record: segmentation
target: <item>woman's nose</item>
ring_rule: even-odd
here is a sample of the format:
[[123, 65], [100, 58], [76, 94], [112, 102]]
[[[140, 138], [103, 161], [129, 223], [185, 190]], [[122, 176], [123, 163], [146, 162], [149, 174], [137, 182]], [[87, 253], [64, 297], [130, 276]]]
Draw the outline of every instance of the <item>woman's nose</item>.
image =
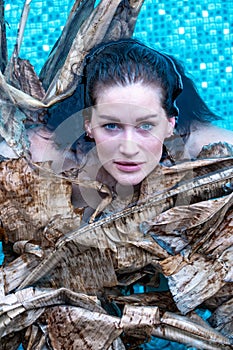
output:
[[125, 132], [123, 136], [120, 141], [119, 151], [126, 156], [131, 156], [131, 157], [137, 154], [139, 150], [134, 136], [132, 132]]

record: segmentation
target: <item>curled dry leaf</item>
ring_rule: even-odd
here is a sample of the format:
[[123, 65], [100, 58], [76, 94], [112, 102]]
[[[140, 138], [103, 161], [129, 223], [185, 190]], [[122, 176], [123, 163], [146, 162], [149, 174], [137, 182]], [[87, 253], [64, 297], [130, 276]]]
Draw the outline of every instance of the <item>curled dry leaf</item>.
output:
[[29, 148], [29, 144], [27, 141], [25, 133], [25, 128], [23, 123], [26, 118], [25, 114], [15, 105], [15, 100], [10, 91], [1, 72], [0, 73], [0, 134], [6, 141], [15, 151], [19, 155], [26, 155]]
[[[19, 58], [13, 58], [10, 67], [9, 65], [5, 73], [8, 84], [10, 84], [14, 87], [35, 99], [40, 101], [44, 99], [45, 94], [45, 90], [43, 89], [42, 84], [35, 72], [33, 67], [28, 60], [23, 60]], [[37, 123], [43, 121], [43, 115], [47, 112], [42, 109], [34, 110], [34, 112], [31, 107], [28, 109], [24, 108], [24, 112], [26, 116], [27, 123]]]
[[[81, 77], [84, 58], [91, 48], [102, 41], [106, 32], [107, 31], [120, 0], [102, 0], [97, 7], [93, 10], [91, 14], [81, 26], [75, 38], [72, 43], [71, 48], [61, 69], [48, 88], [45, 99], [45, 104], [53, 100], [55, 96], [59, 95], [60, 99], [71, 95], [74, 91], [78, 83], [77, 78]], [[79, 53], [77, 58], [77, 52]]]
[[[77, 228], [80, 224], [80, 217], [76, 217], [70, 202], [70, 185], [67, 180], [53, 175], [44, 168], [38, 167], [33, 168], [23, 159], [0, 163], [2, 167], [3, 199], [13, 191], [17, 191], [22, 214], [22, 207], [27, 208], [27, 215], [33, 215], [33, 223], [37, 218], [36, 213], [41, 206], [45, 206], [38, 219], [37, 230], [40, 226], [40, 231], [30, 228], [32, 235], [28, 240], [37, 239], [39, 243], [43, 240], [43, 255], [39, 257], [33, 253], [34, 241], [15, 243], [25, 253], [2, 270], [8, 285], [2, 291], [7, 293], [18, 287], [23, 288], [38, 281], [38, 286], [58, 288], [62, 286], [77, 291], [95, 295], [107, 288], [119, 293], [118, 284], [122, 285], [121, 278], [126, 272], [130, 281], [136, 281], [147, 273], [145, 267], [151, 265], [164, 273], [167, 277], [175, 305], [182, 313], [186, 314], [216, 294], [227, 282], [231, 273], [232, 263], [232, 252], [231, 245], [225, 247], [218, 258], [205, 253], [207, 242], [214, 237], [215, 231], [221, 227], [232, 204], [232, 194], [222, 197], [181, 207], [180, 212], [184, 212], [184, 218], [180, 217], [181, 227], [186, 222], [186, 231], [179, 230], [175, 231], [174, 240], [182, 240], [185, 233], [188, 244], [173, 255], [167, 245], [162, 245], [154, 240], [150, 231], [157, 230], [161, 237], [166, 237], [164, 230], [167, 224], [168, 232], [172, 232], [171, 222], [176, 221], [178, 207], [168, 209], [175, 203], [173, 199], [181, 192], [183, 199], [193, 193], [197, 201], [203, 198], [202, 188], [214, 186], [206, 195], [208, 199], [211, 194], [224, 193], [224, 187], [231, 179], [231, 159], [192, 162], [197, 175], [199, 170], [203, 175], [190, 179], [180, 164], [178, 170], [182, 176], [177, 176], [177, 168], [164, 169], [164, 178], [168, 177], [169, 182], [164, 181], [160, 191], [142, 200], [137, 204], [118, 213], [110, 215], [91, 224], [69, 231], [70, 224], [65, 228], [60, 220], [61, 216], [76, 222]], [[166, 338], [186, 342], [191, 337], [196, 339], [196, 334], [192, 336], [189, 327], [186, 334], [183, 338], [181, 329], [175, 330], [166, 324]], [[158, 335], [161, 326], [153, 328], [148, 323], [144, 330], [132, 330], [142, 339], [155, 329]], [[44, 205], [55, 201], [56, 188], [60, 191], [52, 209]], [[4, 226], [10, 233], [10, 225], [3, 214], [2, 220]], [[52, 240], [46, 244], [39, 233], [44, 233]], [[23, 226], [28, 227], [29, 220], [26, 215], [21, 221]], [[203, 348], [210, 348], [208, 341], [198, 338], [198, 343], [203, 340]], [[11, 271], [18, 271], [18, 278], [13, 280]], [[32, 320], [33, 313], [27, 312], [26, 320]], [[33, 191], [32, 184], [36, 184], [37, 193], [32, 195]], [[51, 200], [48, 194], [52, 185], [53, 196]], [[165, 203], [163, 208], [165, 212], [161, 214], [161, 203]], [[44, 190], [38, 195], [41, 183]], [[49, 235], [49, 227], [55, 228]], [[142, 231], [141, 223], [147, 224]], [[98, 189], [99, 184], [95, 183], [93, 187]], [[170, 241], [173, 246], [173, 237], [171, 234]], [[54, 225], [48, 220], [53, 217]], [[138, 276], [132, 274], [141, 270]], [[25, 186], [29, 197], [25, 196]], [[9, 335], [12, 329], [9, 322]], [[132, 337], [131, 330], [127, 336]], [[212, 344], [216, 349], [221, 347]], [[172, 179], [173, 170], [175, 179]], [[13, 203], [16, 207], [17, 200]], [[43, 226], [48, 229], [43, 231]], [[25, 230], [24, 236], [29, 231]]]
[[[38, 318], [38, 323], [48, 336], [52, 344], [54, 349], [58, 349], [71, 348], [80, 349], [85, 345], [87, 349], [109, 349], [111, 345], [116, 349], [124, 349], [124, 346], [118, 337], [124, 332], [125, 337], [134, 337], [135, 339], [145, 337], [149, 337], [153, 334], [162, 333], [162, 337], [166, 336], [169, 339], [177, 338], [182, 342], [188, 339], [188, 343], [196, 347], [200, 345], [202, 349], [224, 349], [232, 349], [231, 344], [229, 340], [218, 332], [214, 330], [203, 321], [199, 320], [197, 315], [189, 317], [180, 316], [170, 312], [161, 312], [158, 307], [153, 306], [149, 307], [126, 306], [121, 317], [112, 316], [108, 315], [104, 309], [96, 303], [94, 299], [83, 294], [72, 292], [63, 288], [57, 291], [49, 290], [41, 290], [29, 288], [11, 295], [6, 296], [2, 301], [2, 308], [0, 318], [0, 325], [3, 324], [0, 330], [9, 335], [12, 330], [14, 331], [16, 326], [15, 319], [10, 322], [10, 316], [18, 314], [18, 319], [19, 328], [28, 321], [31, 315], [38, 316], [46, 306], [42, 316]], [[30, 327], [27, 337], [32, 336], [33, 329]], [[4, 320], [9, 320], [5, 324], [1, 323]], [[44, 328], [48, 323], [48, 327]], [[35, 334], [38, 330], [34, 330]]]
[[13, 59], [12, 64], [5, 73], [5, 75], [7, 82], [16, 88], [37, 99], [42, 100], [45, 94], [45, 92], [42, 86], [41, 82], [37, 76], [34, 68], [28, 60], [23, 60], [20, 58], [16, 58], [18, 59]]
[[[191, 195], [198, 199], [204, 196], [202, 190], [208, 183], [210, 188], [213, 181], [214, 192], [208, 191], [206, 195], [208, 199], [211, 194], [221, 191], [226, 182], [228, 182], [232, 175], [233, 169], [228, 166], [225, 169], [225, 159], [221, 162], [217, 161], [219, 166], [219, 171], [206, 174], [201, 178], [191, 179], [180, 183], [168, 190], [169, 187], [165, 187], [164, 190], [150, 198], [140, 202], [137, 204], [118, 213], [113, 214], [84, 227], [67, 234], [65, 238], [61, 238], [57, 243], [54, 251], [45, 258], [38, 268], [34, 270], [33, 274], [27, 278], [21, 287], [25, 287], [28, 283], [32, 283], [48, 273], [58, 261], [63, 259], [67, 254], [70, 255], [68, 245], [73, 244], [82, 247], [82, 251], [91, 247], [103, 249], [109, 249], [116, 253], [117, 247], [122, 245], [129, 246], [134, 245], [136, 246], [140, 244], [139, 242], [144, 241], [144, 250], [146, 245], [151, 248], [153, 239], [145, 237], [145, 231], [141, 231], [141, 223], [146, 222], [155, 218], [163, 211], [176, 204], [177, 197], [180, 193], [182, 201], [186, 201], [186, 194], [190, 200]], [[158, 248], [158, 255], [163, 248], [164, 254], [170, 253], [165, 247]], [[159, 246], [155, 241], [154, 248]], [[177, 169], [174, 172], [176, 178]], [[221, 164], [224, 166], [221, 170]], [[200, 197], [196, 196], [200, 193]], [[229, 160], [229, 165], [232, 160]], [[209, 168], [207, 163], [206, 168]], [[169, 170], [170, 174], [173, 171]]]
[[192, 310], [206, 300], [218, 292], [219, 289], [224, 286], [226, 273], [225, 266], [218, 260], [214, 261], [198, 254], [194, 254], [189, 262], [183, 262], [179, 271], [174, 273], [170, 276], [168, 278], [169, 287], [178, 308], [181, 312], [185, 314]]
[[1, 202], [0, 207], [2, 223], [11, 243], [22, 240], [34, 240], [41, 243], [42, 235], [43, 231], [49, 223], [56, 221], [56, 217], [59, 221], [61, 217], [68, 220], [72, 218], [72, 223], [73, 227], [67, 226], [67, 231], [80, 226], [80, 216], [76, 214], [71, 203], [71, 184], [67, 181], [51, 173], [49, 163], [43, 163], [42, 167], [30, 164], [23, 158], [0, 162], [1, 173], [0, 171], [1, 187], [0, 192]]
[[117, 40], [120, 38], [127, 38], [132, 36], [133, 34], [137, 18], [144, 0], [140, 0], [132, 1], [129, 0], [125, 1], [121, 1], [114, 15], [107, 32], [103, 40], [105, 42], [113, 40]]
[[90, 312], [84, 309], [70, 306], [60, 306], [48, 309], [48, 325], [49, 335], [53, 348], [61, 350], [64, 349], [81, 349], [83, 348], [93, 350], [107, 350], [113, 342], [122, 332], [122, 330], [119, 326], [119, 319], [109, 315], [97, 312]]
[[233, 323], [233, 316], [232, 312], [233, 298], [230, 299], [230, 300], [224, 303], [213, 313], [209, 319], [210, 324], [212, 325], [219, 331], [223, 334], [230, 337], [231, 340], [233, 340], [233, 335], [232, 331]]
[[[39, 77], [42, 82], [45, 89], [47, 90], [55, 77], [57, 73], [62, 67], [66, 59], [71, 48], [73, 42], [81, 26], [89, 17], [94, 9], [95, 0], [86, 0], [84, 1], [75, 1], [73, 8], [71, 10], [70, 15], [63, 29], [60, 37], [59, 37], [49, 55], [49, 56], [41, 70]], [[76, 53], [78, 57], [78, 50]]]
[[[205, 201], [187, 206], [179, 206], [172, 208], [158, 216], [155, 222], [147, 222], [147, 232], [150, 233], [157, 243], [174, 255], [178, 253], [182, 253], [183, 250], [190, 245], [192, 246], [191, 254], [200, 250], [203, 252], [203, 244], [207, 250], [207, 246], [213, 234], [223, 221], [224, 221], [227, 211], [231, 208], [233, 200], [233, 194], [230, 195], [216, 199]], [[225, 245], [228, 241], [230, 245], [232, 240], [225, 241], [224, 239]]]

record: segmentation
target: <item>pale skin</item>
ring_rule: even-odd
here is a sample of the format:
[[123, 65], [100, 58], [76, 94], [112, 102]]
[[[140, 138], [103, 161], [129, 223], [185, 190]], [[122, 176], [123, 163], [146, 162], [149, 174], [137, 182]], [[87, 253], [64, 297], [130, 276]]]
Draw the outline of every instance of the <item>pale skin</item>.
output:
[[196, 125], [192, 125], [191, 129], [191, 133], [185, 145], [186, 149], [186, 151], [189, 155], [192, 158], [196, 158], [200, 152], [203, 146], [207, 145], [211, 143], [224, 142], [231, 144], [233, 144], [233, 131], [218, 127], [210, 124], [196, 123], [194, 124]]
[[101, 89], [101, 93], [97, 100], [97, 104], [92, 110], [91, 120], [85, 120], [85, 127], [90, 137], [95, 140], [97, 154], [101, 164], [108, 173], [122, 186], [137, 185], [152, 172], [159, 163], [162, 153], [164, 139], [172, 135], [175, 123], [175, 117], [168, 117], [162, 106], [162, 98], [161, 89], [156, 86], [148, 86], [140, 83], [124, 86], [114, 86]]

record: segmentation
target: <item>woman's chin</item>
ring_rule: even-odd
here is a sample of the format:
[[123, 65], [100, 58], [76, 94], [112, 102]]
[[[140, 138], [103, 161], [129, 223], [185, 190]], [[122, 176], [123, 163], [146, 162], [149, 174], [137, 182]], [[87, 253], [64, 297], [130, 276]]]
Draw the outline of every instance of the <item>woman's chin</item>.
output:
[[126, 187], [135, 186], [142, 182], [144, 180], [145, 176], [142, 174], [138, 174], [130, 173], [132, 174], [126, 173], [128, 174], [116, 175], [112, 174], [112, 175], [115, 179], [118, 185], [120, 185]]

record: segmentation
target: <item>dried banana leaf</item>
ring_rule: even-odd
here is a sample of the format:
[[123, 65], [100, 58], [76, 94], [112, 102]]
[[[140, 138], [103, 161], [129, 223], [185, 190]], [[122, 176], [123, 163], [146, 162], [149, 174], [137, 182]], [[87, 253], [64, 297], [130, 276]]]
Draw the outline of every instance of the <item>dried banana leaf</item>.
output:
[[33, 97], [36, 99], [41, 100], [45, 97], [45, 92], [40, 81], [35, 72], [33, 67], [28, 60], [23, 60], [19, 58], [13, 58], [12, 61], [11, 71], [8, 71], [7, 82], [16, 88]]
[[[142, 0], [134, 1], [132, 5], [128, 0], [116, 1], [102, 0], [96, 8], [90, 13], [90, 7], [85, 6], [78, 8], [78, 13], [79, 18], [85, 18], [84, 22], [80, 21], [77, 28], [75, 31], [76, 35], [72, 43], [69, 53], [65, 55], [66, 59], [59, 72], [59, 69], [55, 76], [53, 71], [54, 78], [48, 88], [44, 103], [48, 104], [55, 99], [57, 95], [61, 98], [67, 97], [73, 93], [81, 77], [84, 58], [91, 48], [103, 41], [132, 36], [135, 22], [143, 1]], [[68, 28], [73, 25], [70, 19], [63, 35], [66, 37], [69, 31]], [[50, 71], [46, 73], [50, 76]], [[93, 6], [92, 1], [89, 5]], [[61, 50], [62, 48], [62, 41], [61, 43]]]
[[223, 304], [219, 307], [217, 309], [211, 316], [208, 320], [212, 326], [222, 333], [225, 336], [229, 337], [229, 338], [233, 343], [233, 331], [232, 333], [233, 325], [233, 311], [232, 313], [233, 305], [233, 298], [231, 298], [231, 299]]
[[232, 289], [232, 285], [233, 284], [229, 283], [223, 286], [216, 294], [202, 304], [203, 308], [206, 309], [207, 309], [213, 312], [214, 311], [220, 306], [224, 303], [231, 299]]
[[[76, 1], [71, 11], [68, 19], [59, 38], [56, 42], [47, 60], [41, 70], [39, 77], [42, 82], [46, 91], [54, 78], [56, 74], [62, 67], [66, 59], [71, 48], [73, 42], [81, 26], [89, 17], [94, 9], [95, 0], [86, 0], [84, 1]], [[77, 57], [79, 56], [78, 50], [76, 53]]]
[[[220, 257], [220, 260], [212, 260], [198, 254], [194, 254], [190, 260], [186, 262], [180, 260], [181, 267], [178, 272], [173, 273], [172, 275], [168, 276], [168, 283], [175, 302], [179, 310], [185, 314], [192, 310], [207, 299], [214, 295], [226, 284], [225, 279], [227, 272], [232, 264], [232, 260], [227, 259], [227, 256], [224, 260], [224, 255]], [[229, 267], [226, 269], [224, 264]], [[233, 257], [231, 253], [230, 259]]]
[[18, 29], [17, 37], [15, 46], [10, 60], [7, 65], [6, 69], [5, 74], [4, 73], [7, 82], [12, 85], [20, 89], [23, 82], [26, 88], [27, 83], [26, 85], [27, 79], [25, 83], [23, 80], [28, 77], [25, 75], [21, 77], [21, 73], [24, 73], [22, 69], [20, 73], [20, 60], [18, 62], [19, 54], [23, 38], [25, 28], [29, 13], [31, 0], [26, 0], [24, 4]]
[[40, 261], [40, 260], [37, 256], [30, 254], [22, 254], [21, 256], [16, 259], [15, 259], [5, 267], [1, 267], [0, 273], [1, 287], [1, 294], [2, 298], [6, 294], [13, 290], [17, 288], [20, 283], [25, 279], [28, 274], [28, 273], [32, 272], [35, 267], [37, 266]]
[[114, 40], [118, 40], [120, 38], [130, 38], [133, 34], [137, 18], [144, 0], [122, 0], [117, 9], [107, 32], [103, 40], [105, 42]]
[[52, 282], [52, 285], [58, 287], [63, 287], [77, 291], [98, 296], [98, 292], [106, 288], [110, 288], [116, 286], [118, 283], [115, 270], [114, 271], [113, 260], [110, 251], [107, 249], [89, 249], [80, 254], [81, 247], [71, 244], [67, 251], [67, 255], [60, 261], [56, 265], [49, 275], [48, 273], [39, 283], [43, 286], [46, 281]]
[[[41, 243], [42, 233], [47, 226], [47, 236], [49, 236], [49, 224], [55, 226], [56, 219], [57, 221], [67, 220], [63, 228], [66, 232], [80, 225], [80, 216], [76, 214], [71, 203], [71, 185], [67, 181], [52, 174], [46, 170], [46, 164], [48, 171], [50, 168], [49, 163], [44, 163], [42, 168], [38, 166], [33, 168], [24, 158], [21, 158], [0, 163], [0, 173], [1, 185], [0, 194], [1, 202], [0, 206], [1, 212], [0, 216], [2, 220], [3, 226], [11, 242], [15, 242], [21, 240], [34, 240]], [[61, 233], [57, 232], [58, 238]]]
[[[155, 334], [163, 332], [162, 337], [165, 335], [167, 339], [178, 338], [178, 341], [190, 344], [194, 346], [199, 346], [203, 349], [216, 349], [232, 349], [230, 341], [225, 337], [200, 320], [196, 316], [190, 318], [167, 312], [163, 313], [156, 307], [145, 307], [127, 306], [125, 307], [121, 318], [108, 315], [92, 298], [63, 289], [58, 291], [27, 289], [12, 295], [6, 296], [2, 303], [2, 316], [0, 316], [0, 323], [7, 319], [6, 325], [2, 329], [5, 333], [12, 334], [8, 332], [15, 330], [15, 321], [10, 322], [10, 316], [14, 314], [23, 315], [23, 311], [28, 315], [33, 311], [41, 312], [42, 306], [48, 306], [39, 322], [41, 324], [48, 324], [47, 332], [54, 349], [63, 349], [73, 346], [78, 349], [84, 346], [94, 349], [108, 349], [113, 342], [124, 332], [126, 337], [132, 337], [140, 339], [148, 337], [152, 334]], [[122, 343], [118, 342], [119, 349], [123, 349]], [[62, 305], [65, 301], [66, 306]]]
[[[187, 260], [189, 256], [184, 257], [180, 255], [168, 258], [164, 256], [165, 260], [159, 261], [159, 265], [164, 268], [169, 262], [169, 258], [176, 268], [172, 271], [172, 275], [168, 277], [170, 286], [173, 293], [173, 295], [178, 307], [185, 313], [194, 308], [197, 304], [200, 305], [205, 300], [217, 293], [220, 288], [225, 285], [225, 279], [228, 273], [231, 269], [231, 265], [232, 258], [231, 249], [224, 250], [219, 260], [213, 262], [209, 257], [207, 258], [200, 254], [192, 253], [192, 249], [188, 250], [190, 254], [190, 260]], [[228, 196], [218, 199], [208, 201], [207, 206], [209, 210], [208, 215], [199, 209], [199, 214], [190, 221], [190, 225], [187, 229], [190, 235], [190, 240], [189, 245], [199, 252], [200, 250], [203, 254], [206, 252], [201, 250], [208, 241], [204, 239], [199, 240], [196, 229], [199, 224], [204, 236], [206, 232], [209, 238], [213, 237], [214, 232], [212, 226], [216, 229], [221, 226], [221, 222], [227, 214], [227, 210], [230, 208], [232, 195], [228, 195]], [[75, 275], [72, 270], [72, 266], [76, 267], [79, 272], [84, 264], [79, 266], [76, 262], [80, 259], [88, 253], [89, 255], [91, 251], [90, 249], [86, 249], [84, 244], [88, 243], [81, 239], [81, 242], [69, 240], [74, 235], [72, 234], [70, 238], [66, 237], [66, 244], [67, 249], [62, 259], [56, 252], [56, 257], [62, 261], [60, 265], [61, 271], [67, 267], [67, 271], [62, 280], [68, 280], [68, 273], [70, 273], [71, 280]], [[139, 249], [148, 247], [148, 251], [152, 252], [153, 241], [147, 240], [141, 236], [142, 239], [136, 241], [131, 239], [128, 242], [129, 254], [127, 258], [127, 245], [124, 238], [123, 243], [125, 263], [120, 254], [122, 261], [119, 266], [124, 270], [128, 263], [128, 268], [133, 270], [138, 268], [143, 265], [153, 261], [153, 255], [151, 254], [151, 259], [142, 261], [141, 265], [135, 265], [137, 250], [132, 254], [132, 244]], [[192, 339], [191, 344], [199, 345], [202, 344], [202, 347], [208, 349], [212, 348], [213, 349], [222, 349], [223, 345], [214, 344], [206, 340], [196, 339], [196, 335], [191, 336], [189, 331], [183, 335], [179, 328], [178, 332], [174, 332], [174, 329], [167, 325], [166, 330], [166, 338], [183, 342], [190, 342], [190, 336]], [[188, 285], [183, 294], [178, 290], [179, 297], [176, 298], [174, 288], [179, 288], [179, 282], [182, 278], [177, 274], [182, 270], [182, 276], [186, 276], [187, 281], [189, 277], [191, 281]], [[114, 238], [113, 231], [108, 230], [104, 230], [104, 233], [108, 235], [108, 239], [110, 238], [112, 243], [115, 242], [116, 246], [113, 250], [113, 253], [117, 251], [118, 252], [118, 241]], [[114, 265], [119, 271], [119, 267], [115, 262], [119, 263], [118, 258], [113, 258]], [[104, 239], [102, 230], [99, 234], [99, 238], [101, 242], [101, 247], [106, 247], [101, 240], [101, 232]], [[123, 232], [119, 231], [119, 226], [115, 224], [115, 228], [125, 237], [125, 229]], [[213, 225], [209, 225], [212, 231], [208, 232], [208, 219]], [[105, 285], [102, 278], [99, 287], [101, 288]], [[85, 235], [88, 241], [87, 230], [85, 227], [84, 232], [86, 231]], [[64, 245], [58, 243], [58, 250]], [[96, 226], [97, 222], [88, 227], [90, 228]], [[161, 335], [158, 330], [153, 334]], [[211, 207], [215, 209], [211, 215]], [[92, 255], [92, 259], [96, 259], [96, 255]], [[54, 267], [59, 265], [56, 258], [56, 263]], [[45, 274], [47, 270], [44, 270], [41, 276]], [[225, 343], [225, 348], [231, 345]], [[215, 212], [218, 208], [220, 215]], [[120, 244], [119, 249], [119, 253], [122, 249]], [[215, 217], [218, 221], [212, 221]], [[214, 185], [216, 192], [216, 182]], [[192, 235], [192, 230], [194, 230], [194, 235]], [[72, 255], [76, 257], [74, 261]], [[131, 260], [127, 262], [129, 256]], [[113, 281], [113, 285], [118, 283]], [[173, 281], [175, 286], [171, 286]], [[224, 180], [220, 175], [221, 181]], [[230, 179], [227, 175], [227, 181]], [[90, 238], [88, 245], [90, 244], [91, 240]], [[88, 265], [88, 270], [90, 269], [90, 265]], [[97, 274], [101, 275], [99, 270]], [[196, 208], [194, 204], [192, 208]], [[228, 266], [228, 270], [226, 270], [226, 266]], [[140, 338], [142, 336], [139, 331]], [[72, 263], [69, 265], [69, 260]], [[201, 205], [203, 209], [203, 202]], [[199, 217], [200, 222], [197, 221]], [[195, 235], [197, 235], [196, 239], [195, 241]], [[175, 261], [177, 258], [177, 264]], [[197, 292], [199, 293], [197, 298]], [[212, 175], [210, 177], [212, 180]], [[181, 286], [181, 291], [183, 287]], [[187, 214], [186, 221], [188, 216]]]
[[[7, 65], [4, 75], [7, 83], [28, 95], [33, 97], [38, 100], [42, 100], [45, 94], [45, 92], [39, 79], [35, 72], [33, 67], [28, 60], [23, 60], [19, 58], [19, 54], [23, 38], [25, 28], [30, 8], [31, 0], [25, 1], [19, 25], [18, 33], [16, 42], [15, 47], [10, 60]], [[32, 113], [31, 108], [22, 110], [26, 115], [28, 121], [34, 122], [36, 123], [43, 117], [39, 115], [44, 113], [39, 111]]]
[[[75, 349], [80, 349], [84, 348], [92, 350], [107, 350], [115, 339], [122, 333], [122, 329], [119, 326], [119, 319], [109, 315], [97, 312], [90, 312], [84, 309], [70, 306], [58, 306], [53, 308], [48, 309], [47, 313], [49, 338], [54, 349], [59, 349], [59, 350], [72, 348]], [[69, 324], [69, 327], [63, 327], [63, 325]], [[61, 333], [61, 327], [63, 328]]]
[[[16, 88], [20, 91], [26, 94], [26, 96], [30, 96], [36, 100], [41, 101], [45, 97], [45, 92], [40, 81], [35, 72], [33, 67], [28, 60], [23, 60], [14, 56], [11, 60], [11, 63], [6, 72], [7, 76], [6, 78], [8, 82], [12, 86]], [[33, 111], [30, 105], [29, 109], [24, 105], [23, 111], [26, 117], [27, 124], [31, 123], [38, 124], [39, 122], [43, 123], [43, 118], [46, 113], [46, 111], [41, 108], [34, 110]], [[22, 102], [18, 102], [20, 106]]]
[[[81, 212], [75, 211], [71, 203], [71, 182], [80, 183], [80, 179], [68, 179], [52, 174], [49, 164], [31, 166], [25, 159], [1, 163], [1, 202], [0, 209], [4, 232], [14, 244], [13, 249], [20, 256], [0, 270], [0, 323], [1, 347], [8, 350], [11, 338], [13, 348], [19, 345], [21, 335], [18, 331], [27, 329], [23, 345], [29, 349], [48, 349], [47, 337], [54, 349], [74, 348], [107, 349], [126, 349], [119, 337], [124, 333], [125, 340], [132, 338], [139, 344], [153, 334], [166, 339], [178, 341], [201, 349], [232, 349], [232, 298], [233, 292], [232, 203], [233, 175], [232, 158], [218, 160], [201, 160], [179, 164], [175, 167], [156, 169], [142, 185], [139, 201], [126, 208], [127, 203], [110, 202], [112, 193], [105, 187], [106, 200], [98, 209], [103, 211], [106, 217], [80, 228]], [[28, 144], [25, 140], [24, 127], [25, 120], [34, 121], [41, 117], [48, 107], [73, 93], [80, 77], [85, 56], [93, 46], [102, 41], [112, 40], [131, 35], [143, 1], [103, 1], [94, 9], [94, 1], [76, 1], [63, 31], [41, 73], [46, 94], [29, 62], [18, 57], [30, 0], [25, 4], [15, 50], [4, 76], [0, 74], [1, 106], [2, 122], [0, 132], [18, 154], [27, 154]], [[152, 274], [152, 270], [166, 274], [172, 294], [163, 294], [122, 296], [120, 292], [122, 285], [130, 286], [140, 279]], [[221, 333], [206, 324], [191, 312], [198, 306], [209, 304], [214, 312], [210, 321]], [[107, 307], [108, 301], [119, 304], [133, 304], [124, 308], [123, 316], [111, 316], [101, 307], [99, 299]], [[85, 182], [83, 186], [90, 186], [98, 192], [101, 188], [100, 184]], [[4, 70], [6, 57], [2, 52], [1, 69]], [[18, 287], [22, 288], [33, 283], [35, 288], [26, 288], [13, 293]], [[5, 29], [1, 26], [1, 35], [5, 36]], [[186, 317], [178, 314], [178, 308]], [[53, 289], [45, 289], [48, 285]], [[169, 310], [177, 313], [165, 312]]]
[[210, 327], [209, 327], [207, 323], [204, 325], [202, 320], [197, 318], [197, 316], [193, 319], [179, 315], [175, 315], [169, 312], [165, 312], [161, 319], [161, 327], [154, 327], [152, 334], [155, 336], [189, 345], [198, 349], [213, 350], [223, 350], [227, 349], [229, 350], [233, 347], [230, 341], [219, 333]]
[[12, 96], [10, 89], [9, 89], [1, 72], [0, 73], [0, 130], [0, 134], [18, 155], [27, 155], [29, 147], [29, 142], [28, 144], [25, 131], [24, 122], [27, 116], [16, 106], [14, 96]]
[[5, 337], [1, 339], [0, 343], [1, 347], [1, 350], [17, 350], [22, 342], [22, 336], [21, 332], [14, 332], [16, 333], [11, 333], [10, 335]]
[[70, 95], [73, 93], [81, 76], [83, 63], [84, 59], [86, 55], [92, 47], [101, 42], [104, 36], [107, 31], [120, 0], [102, 0], [100, 4], [94, 9], [92, 13], [81, 26], [73, 42], [68, 55], [61, 69], [55, 77], [47, 90], [44, 101], [46, 104], [54, 100], [54, 103], [57, 99], [57, 95], [61, 101], [61, 99]]
[[30, 325], [32, 326], [28, 327], [23, 340], [22, 343], [24, 347], [28, 350], [49, 350], [49, 345], [45, 343], [48, 336], [47, 332], [45, 327], [35, 326], [37, 325]]
[[[146, 222], [144, 224], [147, 228], [147, 232], [152, 235], [153, 239], [160, 245], [173, 255], [180, 253], [187, 247], [191, 245], [192, 248], [190, 254], [191, 255], [197, 251], [206, 253], [202, 246], [205, 244], [205, 249], [208, 249], [208, 245], [213, 234], [224, 220], [224, 227], [226, 226], [230, 229], [230, 223], [225, 223], [225, 217], [228, 210], [232, 207], [233, 199], [233, 193], [230, 195], [216, 199], [204, 201], [186, 206], [177, 206], [168, 210], [160, 215], [156, 217], [156, 221]], [[227, 247], [232, 244], [232, 239], [231, 234], [228, 240], [225, 240], [225, 233], [222, 239]]]
[[232, 245], [233, 245], [233, 209], [230, 209], [226, 214], [224, 218], [224, 219], [215, 230], [214, 233], [207, 242], [204, 243], [200, 251], [204, 251], [207, 255], [211, 254], [211, 256], [218, 258], [223, 252], [225, 250]]
[[[191, 200], [189, 196], [194, 195], [195, 198], [202, 198], [204, 194], [208, 197], [222, 190], [226, 184], [232, 179], [233, 168], [229, 168], [229, 165], [232, 160], [228, 159], [228, 165], [225, 169], [225, 159], [221, 162], [217, 161], [219, 166], [219, 171], [208, 174], [196, 179], [191, 179], [173, 187], [169, 191], [165, 186], [164, 193], [162, 190], [152, 198], [146, 199], [141, 203], [126, 209], [118, 213], [110, 215], [103, 219], [79, 229], [66, 235], [64, 239], [62, 238], [58, 241], [54, 251], [47, 257], [44, 260], [25, 281], [22, 285], [24, 287], [29, 283], [33, 283], [51, 270], [59, 260], [66, 260], [66, 256], [71, 254], [72, 250], [72, 245], [79, 247], [82, 254], [85, 249], [100, 247], [98, 249], [110, 249], [116, 253], [119, 246], [136, 246], [140, 247], [142, 241], [144, 245], [143, 250], [147, 245], [150, 252], [153, 245], [153, 239], [145, 236], [147, 232], [142, 224], [149, 220], [153, 220], [163, 211], [176, 204], [177, 197], [181, 194], [183, 200], [185, 201], [185, 196], [188, 195], [190, 202]], [[215, 189], [204, 193], [202, 190], [208, 184]], [[164, 254], [171, 253], [163, 246]], [[160, 246], [155, 242], [154, 249]], [[159, 248], [158, 253], [157, 260], [162, 248]], [[170, 174], [172, 170], [164, 170]], [[205, 171], [209, 168], [207, 164]], [[223, 169], [220, 171], [222, 163]], [[174, 172], [176, 177], [176, 169]], [[229, 201], [230, 204], [232, 196]]]
[[116, 296], [112, 294], [107, 295], [107, 299], [110, 301], [113, 301], [118, 304], [140, 306], [154, 306], [154, 305], [158, 306], [161, 310], [173, 312], [177, 312], [178, 310], [175, 305], [173, 301], [171, 293], [169, 291], [167, 292], [157, 291], [159, 292], [152, 292], [144, 293], [132, 294], [128, 296]]

